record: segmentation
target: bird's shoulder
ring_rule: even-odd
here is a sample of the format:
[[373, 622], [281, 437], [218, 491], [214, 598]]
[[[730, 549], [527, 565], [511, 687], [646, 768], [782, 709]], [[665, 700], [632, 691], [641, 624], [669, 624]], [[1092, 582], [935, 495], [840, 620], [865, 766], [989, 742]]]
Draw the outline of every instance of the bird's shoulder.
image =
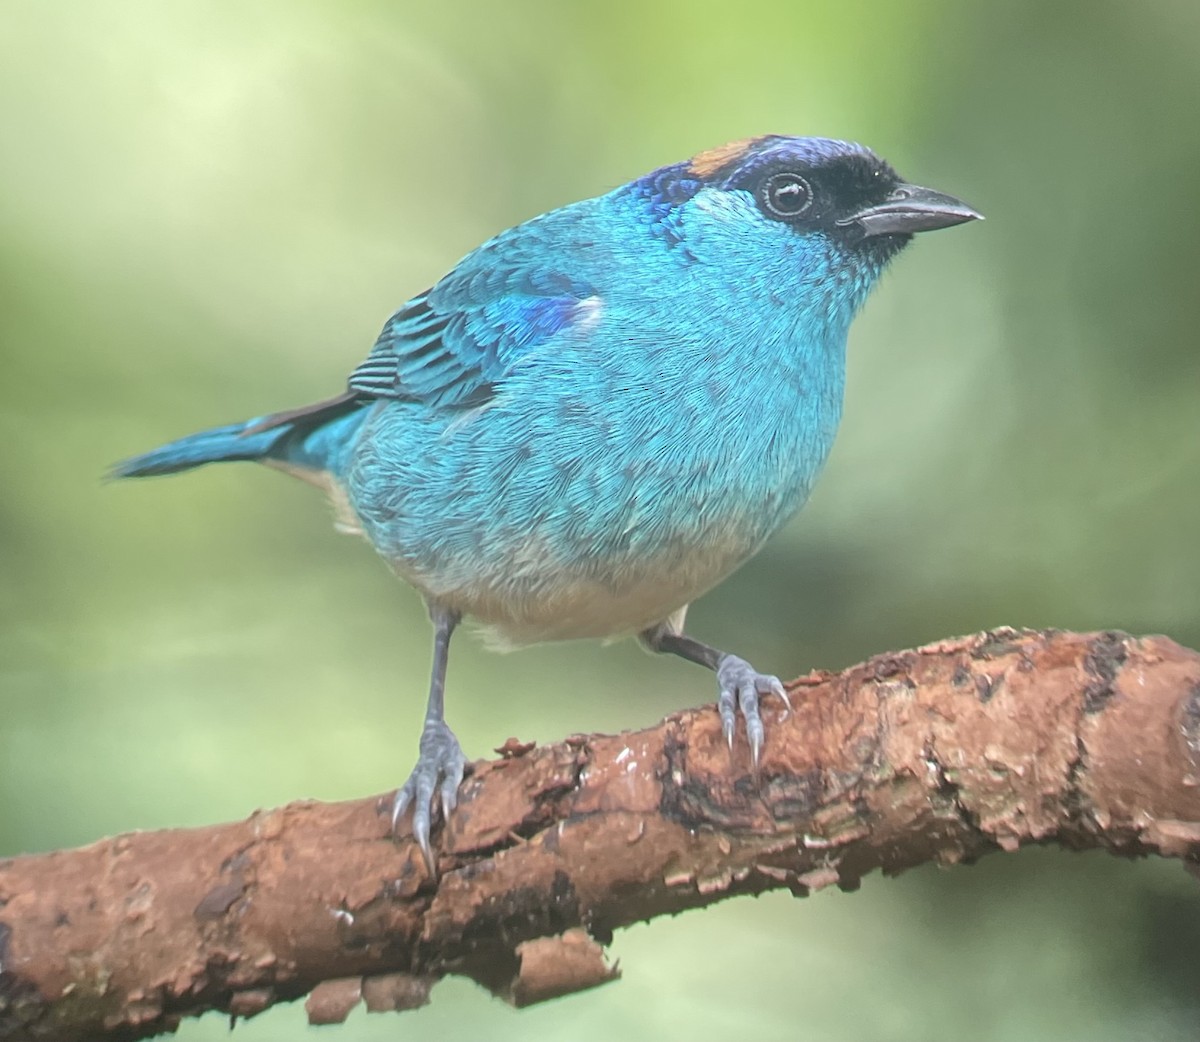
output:
[[504, 232], [472, 251], [430, 289], [412, 298], [387, 320], [368, 358], [350, 375], [349, 389], [363, 396], [418, 401], [436, 408], [472, 408], [489, 400], [511, 366], [524, 354], [595, 321], [613, 238], [597, 200], [589, 200], [538, 216]]

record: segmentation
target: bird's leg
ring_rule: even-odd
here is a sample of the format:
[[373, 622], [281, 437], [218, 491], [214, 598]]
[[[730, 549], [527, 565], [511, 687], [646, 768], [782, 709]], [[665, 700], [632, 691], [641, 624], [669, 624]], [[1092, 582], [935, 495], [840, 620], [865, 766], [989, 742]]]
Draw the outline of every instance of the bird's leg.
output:
[[764, 739], [764, 726], [759, 710], [760, 695], [774, 694], [781, 698], [790, 712], [791, 706], [782, 683], [776, 676], [758, 673], [746, 660], [711, 647], [682, 633], [682, 612], [677, 615], [638, 634], [641, 642], [652, 651], [673, 654], [713, 670], [717, 676], [719, 691], [718, 705], [724, 735], [731, 752], [733, 747], [736, 717], [738, 709], [745, 721], [753, 766], [757, 771]]
[[425, 719], [419, 746], [419, 758], [410, 776], [393, 798], [392, 825], [394, 830], [404, 810], [413, 805], [412, 829], [431, 877], [436, 877], [436, 868], [430, 844], [431, 815], [434, 792], [440, 778], [440, 795], [444, 819], [448, 819], [457, 802], [457, 793], [463, 777], [466, 761], [458, 740], [444, 720], [444, 691], [450, 638], [461, 617], [458, 613], [434, 606], [430, 610], [435, 630], [432, 675]]

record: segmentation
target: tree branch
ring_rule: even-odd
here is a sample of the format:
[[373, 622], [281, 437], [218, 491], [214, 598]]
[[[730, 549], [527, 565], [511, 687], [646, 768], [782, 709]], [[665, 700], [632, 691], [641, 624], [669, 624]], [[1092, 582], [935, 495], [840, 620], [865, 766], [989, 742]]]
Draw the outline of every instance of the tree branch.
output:
[[180, 1018], [216, 1008], [241, 1017], [307, 993], [311, 1021], [338, 1021], [361, 999], [373, 1010], [424, 1004], [431, 984], [447, 973], [465, 974], [519, 1005], [598, 984], [615, 976], [600, 949], [617, 926], [780, 886], [802, 895], [834, 883], [849, 890], [873, 868], [893, 872], [931, 860], [949, 864], [1033, 842], [1200, 860], [1200, 655], [1159, 637], [1004, 630], [872, 658], [837, 675], [811, 675], [790, 685], [794, 714], [772, 713], [760, 777], [752, 777], [742, 744], [731, 762], [713, 708], [685, 711], [646, 731], [576, 737], [538, 750], [509, 741], [500, 760], [475, 764], [455, 814], [437, 837], [441, 880], [429, 881], [414, 843], [390, 837], [386, 799], [330, 804], [300, 802], [229, 825], [119, 836], [81, 849], [0, 860], [0, 1039], [136, 1039], [176, 1027]]

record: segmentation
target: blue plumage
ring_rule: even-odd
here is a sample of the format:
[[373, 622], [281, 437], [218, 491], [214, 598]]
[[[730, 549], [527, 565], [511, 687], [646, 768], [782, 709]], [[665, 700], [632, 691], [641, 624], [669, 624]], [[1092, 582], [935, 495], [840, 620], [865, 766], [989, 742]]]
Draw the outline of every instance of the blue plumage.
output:
[[115, 478], [153, 476], [174, 473], [211, 462], [254, 461], [305, 472], [322, 485], [328, 477], [343, 473], [358, 430], [368, 413], [367, 407], [349, 394], [309, 407], [214, 428], [184, 437], [111, 467], [109, 476]]
[[434, 677], [418, 766], [397, 797], [396, 814], [414, 803], [414, 829], [430, 867], [429, 804], [439, 783], [444, 808], [452, 807], [464, 760], [442, 714], [442, 687], [449, 636], [460, 617], [471, 616], [500, 644], [636, 634], [651, 648], [681, 655], [717, 671], [725, 735], [732, 741], [736, 707], [744, 717], [755, 763], [764, 739], [757, 698], [782, 689], [777, 680], [682, 634], [685, 606], [750, 557], [805, 501], [832, 445], [841, 412], [847, 327], [884, 267], [914, 233], [978, 217], [958, 200], [903, 183], [888, 165], [861, 146], [824, 139], [769, 137], [734, 143], [647, 175], [610, 193], [547, 213], [495, 237], [390, 318], [369, 356], [351, 375], [347, 393], [329, 402], [184, 438], [114, 468], [117, 476], [165, 473], [216, 460], [257, 459], [307, 478], [330, 492], [345, 527], [361, 532], [429, 604], [437, 631]]

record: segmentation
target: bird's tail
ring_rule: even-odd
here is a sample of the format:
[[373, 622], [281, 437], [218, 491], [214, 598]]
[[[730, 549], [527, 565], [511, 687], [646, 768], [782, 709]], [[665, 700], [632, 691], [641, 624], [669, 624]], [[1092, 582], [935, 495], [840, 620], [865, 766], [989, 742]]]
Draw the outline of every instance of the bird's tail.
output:
[[366, 413], [368, 404], [351, 393], [336, 398], [287, 412], [214, 428], [189, 435], [113, 465], [108, 476], [112, 478], [140, 477], [174, 473], [212, 462], [247, 460], [276, 463], [306, 471], [340, 473], [345, 456]]

